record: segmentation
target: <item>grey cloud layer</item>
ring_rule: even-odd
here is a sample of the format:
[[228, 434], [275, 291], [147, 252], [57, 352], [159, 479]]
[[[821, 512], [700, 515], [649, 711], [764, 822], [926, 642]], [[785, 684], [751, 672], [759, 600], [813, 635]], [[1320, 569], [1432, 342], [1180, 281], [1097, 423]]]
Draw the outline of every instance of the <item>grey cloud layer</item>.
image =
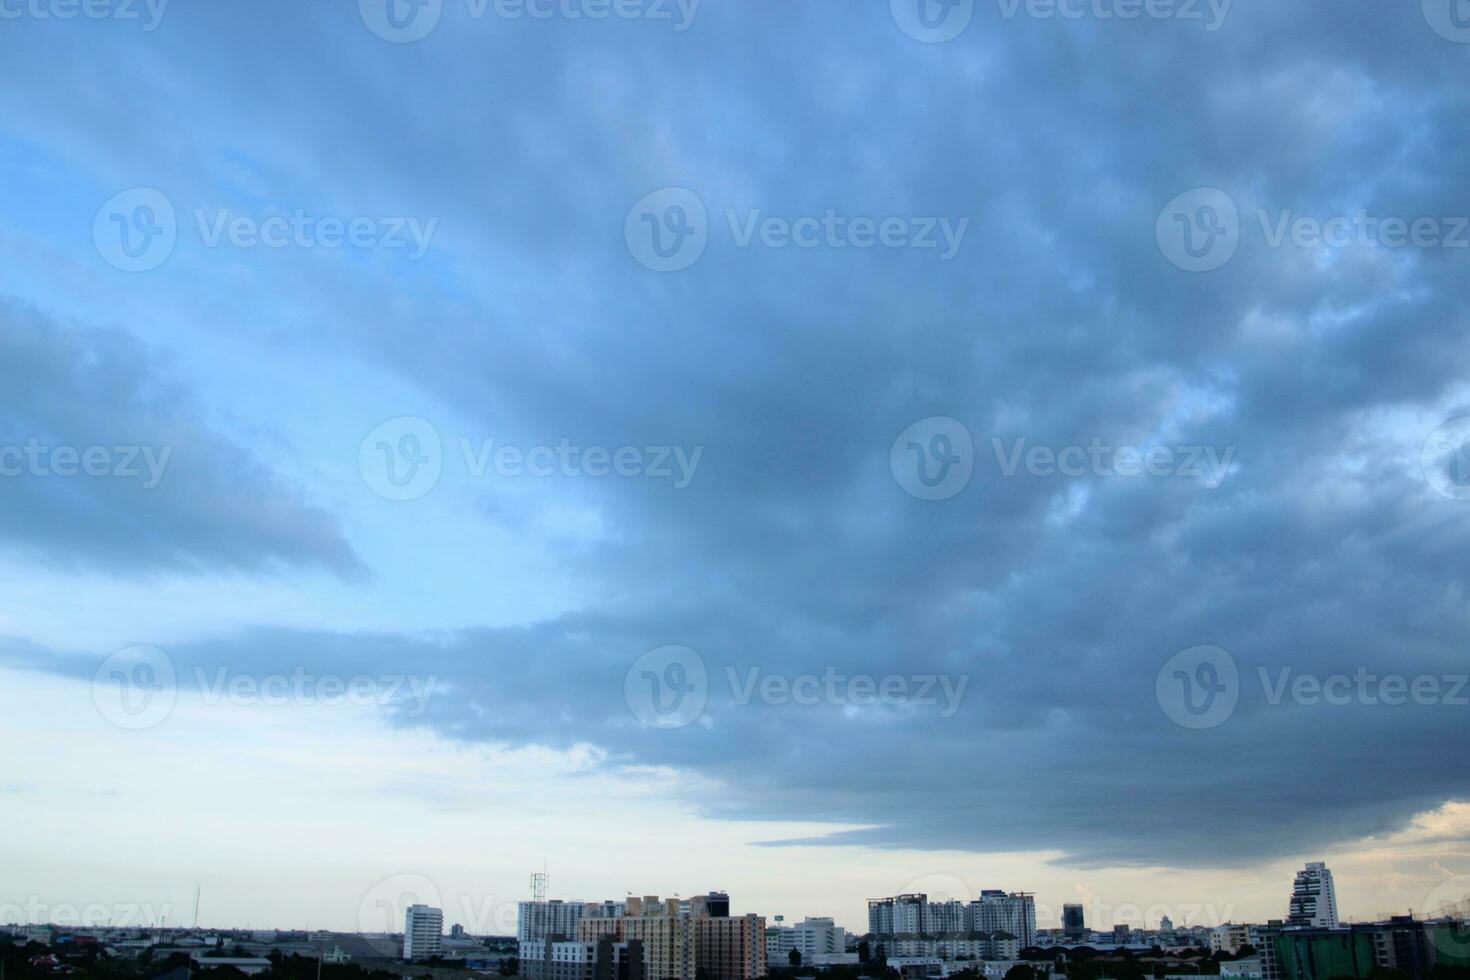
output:
[[[0, 301], [0, 464], [6, 471], [0, 478], [0, 547], [41, 563], [94, 568], [129, 576], [159, 571], [269, 570], [283, 566], [315, 566], [353, 577], [364, 571], [333, 518], [270, 473], [248, 450], [210, 429], [189, 391], [159, 377], [159, 368], [139, 341], [124, 333], [64, 325], [9, 301]], [[107, 465], [94, 453], [91, 470], [85, 468], [88, 450], [107, 450]], [[76, 458], [55, 455], [68, 449]]]
[[[184, 9], [136, 56], [171, 71], [143, 72], [105, 48], [96, 55], [136, 84], [144, 134], [165, 132], [175, 112], [197, 119], [203, 149], [91, 136], [89, 111], [60, 85], [20, 112], [16, 129], [173, 189], [233, 152], [347, 212], [394, 209], [442, 219], [421, 277], [350, 268], [270, 269], [275, 303], [310, 312], [322, 341], [377, 360], [498, 434], [521, 443], [705, 445], [698, 479], [683, 492], [633, 483], [544, 485], [529, 507], [582, 502], [618, 533], [562, 556], [596, 587], [596, 610], [525, 628], [423, 639], [268, 632], [174, 652], [186, 662], [439, 672], [450, 685], [424, 720], [456, 738], [605, 745], [618, 761], [683, 765], [729, 781], [717, 815], [841, 820], [881, 826], [841, 840], [948, 848], [1063, 848], [1076, 862], [1243, 863], [1394, 828], [1417, 810], [1467, 793], [1463, 710], [1275, 708], [1247, 699], [1229, 724], [1202, 734], [1173, 727], [1154, 704], [1154, 674], [1175, 650], [1210, 642], [1232, 650], [1246, 669], [1454, 671], [1462, 664], [1468, 506], [1432, 494], [1414, 469], [1425, 431], [1384, 420], [1447, 409], [1467, 366], [1464, 257], [1450, 252], [1350, 251], [1324, 257], [1248, 239], [1225, 269], [1194, 277], [1167, 264], [1153, 239], [1159, 208], [1191, 186], [1220, 185], [1242, 206], [1313, 214], [1452, 215], [1467, 210], [1465, 49], [1433, 34], [1415, 4], [1239, 4], [1218, 33], [1178, 22], [1006, 21], [982, 3], [968, 32], [948, 45], [918, 45], [896, 29], [884, 3], [855, 8], [709, 6], [683, 35], [645, 24], [468, 21], [452, 2], [438, 31], [417, 45], [385, 45], [342, 11], [282, 4]], [[956, 718], [711, 705], [710, 728], [644, 731], [622, 703], [623, 671], [642, 651], [686, 643], [722, 667], [974, 675]], [[719, 235], [691, 270], [660, 278], [634, 263], [621, 241], [628, 206], [663, 185], [693, 188], [711, 211], [971, 216], [972, 228], [956, 260], [883, 252], [739, 249]], [[990, 436], [1061, 446], [1101, 439], [1236, 447], [1236, 468], [1215, 491], [1188, 481], [1002, 477], [986, 458]], [[938, 505], [906, 498], [887, 473], [888, 444], [912, 421], [941, 413], [967, 422], [983, 457], [966, 492]], [[1, 72], [21, 77], [43, 52], [19, 48]], [[252, 71], [267, 42], [278, 72]], [[487, 498], [480, 519], [507, 512]]]

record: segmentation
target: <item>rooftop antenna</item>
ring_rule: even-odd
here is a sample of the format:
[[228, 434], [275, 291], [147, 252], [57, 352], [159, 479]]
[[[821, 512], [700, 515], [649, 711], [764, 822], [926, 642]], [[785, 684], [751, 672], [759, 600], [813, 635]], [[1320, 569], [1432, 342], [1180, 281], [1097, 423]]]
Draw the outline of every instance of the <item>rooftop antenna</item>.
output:
[[548, 882], [548, 875], [544, 872], [534, 873], [531, 878], [531, 885], [532, 901], [537, 903], [544, 902], [546, 898]]

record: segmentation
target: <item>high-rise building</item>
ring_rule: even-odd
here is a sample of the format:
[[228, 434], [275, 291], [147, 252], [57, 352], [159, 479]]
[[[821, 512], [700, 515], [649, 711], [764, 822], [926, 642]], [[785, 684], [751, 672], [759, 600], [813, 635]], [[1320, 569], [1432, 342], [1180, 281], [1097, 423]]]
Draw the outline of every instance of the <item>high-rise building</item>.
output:
[[1323, 862], [1309, 862], [1302, 871], [1297, 873], [1289, 903], [1288, 925], [1297, 927], [1336, 928], [1339, 924], [1335, 887], [1332, 874]]
[[424, 905], [414, 904], [407, 909], [405, 916], [403, 959], [408, 961], [423, 960], [440, 955], [441, 951], [443, 924], [443, 917], [440, 909]]
[[[729, 916], [727, 895], [715, 893], [690, 899], [686, 904], [677, 899], [661, 900], [658, 896], [631, 897], [625, 902], [624, 914], [618, 917], [584, 916], [579, 925], [579, 939], [590, 942], [606, 936], [641, 944], [647, 976], [656, 980], [694, 980], [701, 975], [713, 980], [756, 980], [766, 974], [766, 928], [764, 918], [757, 915]], [[712, 908], [727, 913], [714, 916]]]
[[587, 903], [580, 901], [551, 900], [547, 901], [523, 901], [518, 904], [517, 940], [521, 942], [542, 940], [555, 936], [569, 939], [577, 936], [577, 925], [585, 914]]
[[637, 943], [617, 943], [609, 936], [594, 942], [549, 939], [522, 943], [521, 951], [535, 950], [535, 959], [522, 958], [520, 976], [537, 980], [644, 980], [644, 969], [641, 946]]
[[1234, 954], [1242, 947], [1250, 944], [1249, 926], [1229, 923], [1212, 928], [1210, 935], [1210, 948], [1212, 952], [1223, 952]]
[[947, 900], [927, 903], [925, 909], [924, 934], [943, 936], [963, 935], [971, 931], [967, 903], [959, 900]]
[[718, 980], [758, 980], [766, 975], [766, 946], [764, 918], [753, 914], [740, 916], [706, 916], [694, 919], [695, 961], [698, 974]]
[[1085, 923], [1084, 906], [1080, 904], [1070, 904], [1063, 904], [1062, 922], [1064, 938], [1068, 940], [1080, 940], [1084, 938], [1087, 931]]
[[893, 899], [893, 933], [897, 935], [909, 935], [918, 936], [927, 932], [927, 896], [923, 894], [905, 894], [897, 896]]
[[882, 899], [869, 899], [868, 904], [868, 933], [877, 936], [885, 936], [894, 934], [894, 898], [884, 898]]
[[986, 889], [970, 907], [969, 930], [974, 933], [990, 935], [997, 933], [1006, 933], [1014, 937], [1021, 949], [1036, 945], [1036, 918], [1034, 896], [1023, 892], [1006, 893], [1000, 890]]
[[[765, 931], [767, 964], [785, 967], [793, 950], [801, 954], [803, 966], [819, 965], [818, 957], [840, 955], [846, 953], [846, 932], [842, 927], [836, 926], [831, 917], [809, 918], [789, 927], [779, 924], [768, 926]], [[778, 923], [782, 917], [777, 916]]]

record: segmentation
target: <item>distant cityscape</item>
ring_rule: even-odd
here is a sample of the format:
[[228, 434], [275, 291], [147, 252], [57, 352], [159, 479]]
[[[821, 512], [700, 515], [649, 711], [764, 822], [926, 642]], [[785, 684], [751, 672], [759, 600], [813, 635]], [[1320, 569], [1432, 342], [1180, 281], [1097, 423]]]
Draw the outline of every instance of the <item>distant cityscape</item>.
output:
[[475, 936], [456, 923], [445, 933], [443, 909], [419, 903], [404, 907], [402, 934], [136, 928], [69, 928], [48, 922], [0, 925], [0, 978], [22, 980], [69, 975], [218, 980], [267, 974], [292, 980], [333, 973], [331, 980], [445, 980], [487, 975], [542, 980], [757, 980], [764, 977], [899, 980], [1177, 980], [1202, 976], [1268, 980], [1470, 980], [1470, 905], [1464, 895], [1437, 908], [1371, 922], [1342, 922], [1333, 874], [1324, 862], [1310, 862], [1298, 872], [1285, 899], [1286, 916], [1262, 923], [1176, 924], [1165, 914], [1154, 929], [1119, 924], [1102, 931], [1089, 926], [1084, 904], [1063, 904], [1057, 928], [1038, 929], [1036, 901], [1030, 892], [985, 889], [973, 900], [909, 893], [869, 899], [866, 933], [854, 934], [826, 916], [809, 916], [788, 924], [784, 916], [733, 911], [731, 895], [719, 890], [689, 897], [634, 896], [600, 901], [547, 899], [545, 875], [532, 876], [532, 898], [518, 904], [515, 936]]

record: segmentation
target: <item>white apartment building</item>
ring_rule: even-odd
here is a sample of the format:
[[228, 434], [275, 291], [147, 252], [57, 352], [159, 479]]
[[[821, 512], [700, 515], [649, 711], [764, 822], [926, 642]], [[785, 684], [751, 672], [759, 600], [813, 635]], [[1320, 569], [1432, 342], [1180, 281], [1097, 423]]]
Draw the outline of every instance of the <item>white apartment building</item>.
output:
[[428, 959], [440, 955], [443, 929], [443, 918], [441, 909], [423, 905], [414, 904], [407, 909], [405, 917], [403, 959], [409, 961]]
[[1212, 928], [1210, 935], [1210, 952], [1225, 952], [1233, 954], [1243, 946], [1250, 944], [1251, 940], [1249, 926], [1242, 924], [1234, 924], [1229, 923]]
[[767, 925], [765, 932], [766, 962], [772, 966], [787, 966], [792, 950], [800, 952], [803, 966], [826, 965], [846, 961], [846, 957], [855, 955], [846, 953], [847, 934], [844, 928], [836, 926], [830, 917], [809, 917], [793, 926]]
[[792, 927], [794, 948], [801, 952], [804, 962], [810, 961], [821, 954], [839, 954], [846, 952], [846, 933], [844, 928], [835, 926], [833, 918], [827, 917], [809, 917]]
[[962, 934], [971, 931], [969, 907], [966, 902], [958, 900], [948, 900], [939, 902], [929, 902], [926, 907], [924, 932], [933, 935], [945, 935]]
[[890, 898], [869, 900], [868, 933], [874, 935], [890, 935], [894, 933], [894, 900]]
[[920, 894], [897, 895], [893, 900], [893, 933], [901, 935], [919, 935], [927, 931], [927, 896]]
[[1322, 928], [1334, 928], [1340, 925], [1334, 883], [1332, 873], [1323, 862], [1309, 862], [1302, 871], [1297, 873], [1289, 903], [1288, 925]]
[[1019, 949], [1035, 945], [1037, 940], [1036, 917], [1034, 896], [1029, 893], [1019, 892], [1005, 893], [998, 890], [983, 890], [979, 899], [970, 904], [969, 930], [976, 933], [991, 934], [998, 932], [1008, 933], [1016, 938]]
[[519, 942], [533, 942], [555, 936], [574, 938], [578, 933], [578, 926], [587, 908], [587, 903], [580, 901], [549, 900], [545, 901], [523, 901], [518, 904], [517, 938]]

